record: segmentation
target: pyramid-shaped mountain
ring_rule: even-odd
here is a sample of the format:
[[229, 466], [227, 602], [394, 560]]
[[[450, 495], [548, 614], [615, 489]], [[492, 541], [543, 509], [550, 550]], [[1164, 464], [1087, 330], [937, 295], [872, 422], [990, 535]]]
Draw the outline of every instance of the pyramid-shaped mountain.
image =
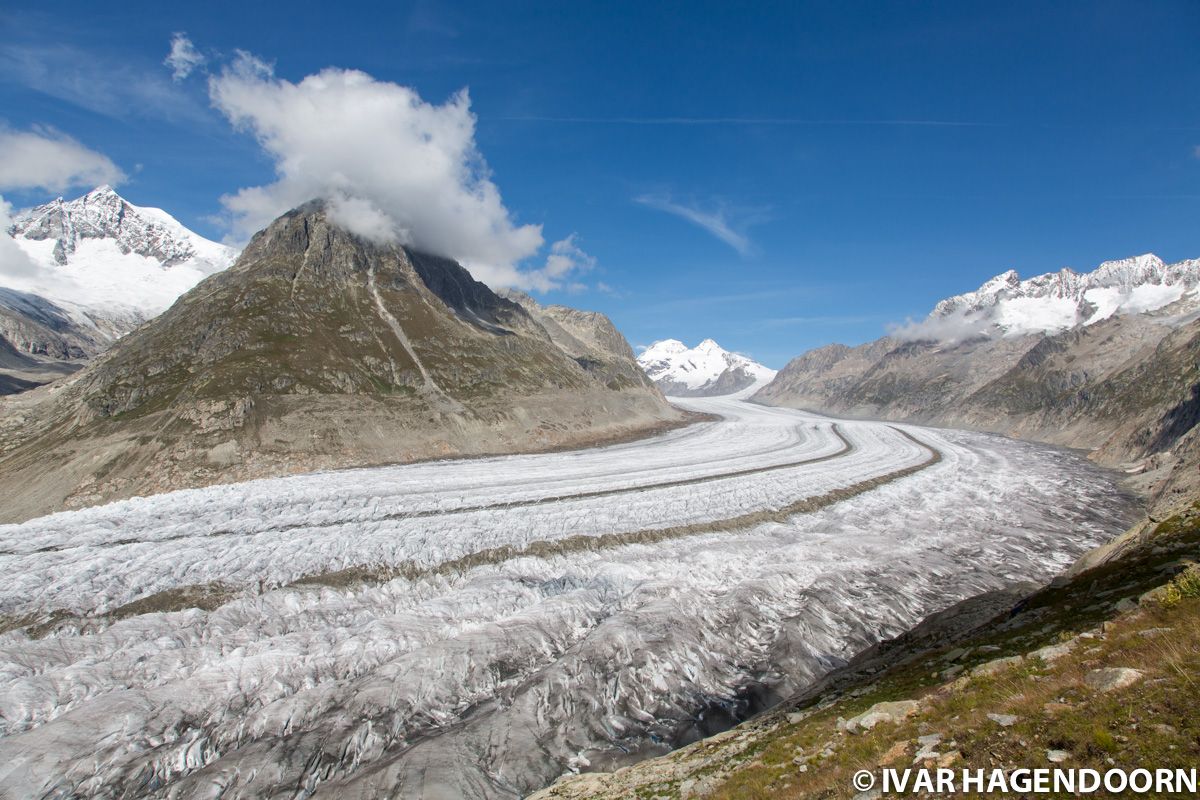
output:
[[625, 436], [675, 422], [679, 416], [637, 366], [623, 338], [615, 347], [594, 346], [583, 356], [561, 346], [522, 305], [497, 295], [455, 262], [395, 244], [375, 244], [333, 224], [317, 201], [286, 214], [256, 235], [233, 266], [206, 279], [159, 316], [130, 334], [66, 385], [30, 394], [18, 425], [0, 432], [0, 493], [25, 499], [10, 512], [19, 517], [131, 495], [324, 468], [408, 461], [432, 457], [523, 451], [589, 443]]

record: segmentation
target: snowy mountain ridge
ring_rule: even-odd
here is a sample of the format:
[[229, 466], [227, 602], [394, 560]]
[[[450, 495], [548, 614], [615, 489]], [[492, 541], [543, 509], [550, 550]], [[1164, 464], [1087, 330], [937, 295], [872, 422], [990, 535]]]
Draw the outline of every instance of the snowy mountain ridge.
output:
[[38, 268], [33, 275], [5, 276], [6, 288], [37, 295], [71, 311], [84, 308], [91, 316], [144, 320], [164, 311], [175, 299], [204, 278], [231, 265], [238, 251], [192, 232], [162, 209], [134, 206], [108, 186], [101, 186], [74, 200], [57, 199], [18, 214], [7, 232]]
[[727, 351], [710, 338], [703, 341], [694, 348], [689, 348], [680, 340], [668, 339], [654, 342], [638, 356], [638, 362], [646, 373], [665, 394], [677, 396], [712, 396], [728, 394], [768, 383], [775, 375], [775, 371], [743, 355]]
[[1104, 263], [1092, 271], [1081, 273], [1068, 268], [1022, 280], [1015, 270], [1009, 270], [988, 280], [977, 290], [947, 298], [939, 302], [924, 321], [897, 331], [902, 338], [929, 338], [952, 339], [981, 334], [1011, 336], [1042, 332], [1053, 333], [1095, 323], [1117, 314], [1140, 313], [1160, 310], [1193, 293], [1200, 282], [1200, 258], [1168, 264], [1152, 253], [1138, 256]]

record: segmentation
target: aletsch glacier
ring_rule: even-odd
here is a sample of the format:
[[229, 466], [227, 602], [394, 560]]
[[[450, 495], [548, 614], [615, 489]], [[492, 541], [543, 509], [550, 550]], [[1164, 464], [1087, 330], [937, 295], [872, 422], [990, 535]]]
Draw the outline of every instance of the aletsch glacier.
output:
[[[1047, 577], [1124, 527], [1131, 505], [1107, 474], [1072, 453], [982, 434], [831, 419], [724, 397], [678, 401], [724, 417], [652, 439], [594, 450], [326, 473], [172, 493], [0, 526], [0, 614], [10, 617], [58, 610], [84, 616], [35, 641], [18, 632], [0, 635], [0, 796], [325, 797], [515, 797], [546, 784], [564, 771], [611, 765], [688, 740], [743, 714], [750, 695], [784, 697], [860, 649], [964, 597], [1018, 581]], [[214, 611], [149, 613], [110, 623], [85, 617], [155, 593], [214, 582], [238, 591]], [[410, 574], [380, 584], [288, 585], [300, 578], [350, 568], [410, 565]], [[872, 480], [885, 483], [807, 514], [755, 524], [750, 516]], [[588, 548], [574, 538], [630, 533], [614, 546]], [[636, 537], [711, 522], [709, 533]], [[475, 564], [444, 571], [437, 565], [487, 551]], [[569, 540], [577, 544], [540, 553], [538, 544]]]

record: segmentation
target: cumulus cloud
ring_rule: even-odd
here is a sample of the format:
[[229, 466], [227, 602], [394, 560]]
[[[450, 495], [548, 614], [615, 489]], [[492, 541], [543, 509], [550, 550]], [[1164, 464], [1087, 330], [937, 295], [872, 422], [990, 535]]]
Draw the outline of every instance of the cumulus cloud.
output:
[[125, 175], [108, 157], [85, 146], [76, 140], [52, 128], [36, 127], [28, 131], [16, 131], [0, 124], [0, 190], [31, 189], [38, 188], [53, 192], [60, 192], [74, 186], [93, 186], [106, 183], [115, 185], [125, 179]]
[[[591, 270], [596, 264], [596, 260], [577, 246], [577, 235], [573, 234], [552, 244], [544, 266], [530, 276], [535, 279], [533, 288], [543, 290], [554, 288], [570, 275], [577, 275]], [[585, 288], [576, 282], [570, 287], [577, 290]]]
[[930, 316], [922, 320], [907, 319], [904, 324], [893, 324], [888, 326], [888, 336], [905, 341], [934, 341], [946, 344], [951, 344], [984, 336], [1002, 335], [1003, 331], [998, 329], [994, 321], [990, 317], [957, 312], [943, 316]]
[[172, 35], [170, 50], [163, 63], [172, 69], [172, 78], [177, 82], [184, 80], [196, 69], [204, 64], [206, 60], [202, 54], [198, 51], [186, 33], [178, 32]]
[[277, 77], [271, 65], [245, 52], [209, 81], [209, 93], [214, 106], [238, 128], [251, 133], [274, 162], [277, 179], [271, 184], [244, 188], [221, 199], [232, 217], [233, 237], [245, 239], [285, 211], [314, 198], [326, 199], [333, 219], [353, 232], [377, 241], [395, 241], [460, 261], [479, 279], [493, 286], [545, 290], [563, 285], [569, 275], [590, 268], [592, 261], [570, 237], [554, 244], [543, 267], [527, 265], [544, 244], [541, 225], [517, 224], [506, 206], [475, 141], [475, 118], [465, 89], [439, 105], [427, 102], [409, 87], [378, 80], [361, 71], [329, 68], [294, 83]]
[[14, 283], [21, 284], [26, 280], [36, 277], [39, 273], [39, 267], [18, 245], [8, 231], [12, 224], [12, 206], [0, 195], [0, 284], [7, 285]]
[[662, 211], [672, 214], [700, 227], [715, 237], [727, 244], [743, 256], [748, 255], [753, 251], [753, 245], [745, 233], [736, 229], [726, 210], [722, 208], [708, 210], [676, 201], [667, 195], [655, 194], [647, 194], [635, 198], [635, 202]]

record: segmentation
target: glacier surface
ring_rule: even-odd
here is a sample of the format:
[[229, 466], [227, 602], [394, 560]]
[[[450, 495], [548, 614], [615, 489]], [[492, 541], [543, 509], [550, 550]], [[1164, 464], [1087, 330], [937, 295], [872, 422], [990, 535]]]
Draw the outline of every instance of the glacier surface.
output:
[[[790, 695], [861, 649], [964, 597], [1022, 580], [1046, 578], [1125, 525], [1131, 505], [1107, 474], [1072, 453], [982, 434], [831, 419], [722, 397], [680, 402], [723, 417], [651, 439], [592, 450], [330, 472], [163, 494], [0, 526], [0, 617], [52, 620], [41, 639], [16, 630], [0, 635], [0, 797], [518, 797], [571, 770], [613, 766], [717, 731], [766, 699]], [[121, 607], [196, 586], [221, 587], [218, 606], [121, 615]], [[807, 514], [778, 514], [799, 501], [823, 497]]]

